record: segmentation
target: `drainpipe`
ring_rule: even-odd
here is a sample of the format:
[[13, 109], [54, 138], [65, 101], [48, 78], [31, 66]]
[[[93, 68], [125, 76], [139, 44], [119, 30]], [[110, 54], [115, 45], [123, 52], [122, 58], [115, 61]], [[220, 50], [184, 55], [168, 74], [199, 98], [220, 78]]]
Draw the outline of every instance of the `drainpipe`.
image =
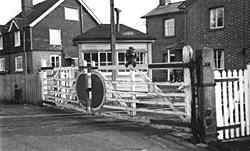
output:
[[82, 34], [84, 30], [83, 17], [82, 13], [83, 15], [83, 9], [81, 5], [80, 10], [80, 22], [81, 26], [80, 24], [81, 28], [81, 32]]
[[23, 28], [23, 47], [24, 57], [25, 69], [24, 73], [25, 71], [25, 75], [27, 75], [27, 57], [26, 46], [26, 42], [25, 37], [26, 39], [25, 32], [25, 28]]

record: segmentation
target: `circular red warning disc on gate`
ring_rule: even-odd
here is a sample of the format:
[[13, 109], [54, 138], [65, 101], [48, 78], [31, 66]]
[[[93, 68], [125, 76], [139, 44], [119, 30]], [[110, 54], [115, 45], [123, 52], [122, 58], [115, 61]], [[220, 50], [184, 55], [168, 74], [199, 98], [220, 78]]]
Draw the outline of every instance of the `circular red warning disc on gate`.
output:
[[[96, 111], [96, 110], [100, 109], [104, 102], [105, 94], [105, 85], [103, 77], [100, 73], [96, 72], [92, 72], [91, 75], [91, 95], [92, 93], [91, 100], [91, 106], [92, 110]], [[85, 73], [81, 73], [78, 77], [76, 83], [76, 91], [78, 98], [83, 105], [87, 105], [88, 100], [89, 96], [88, 81], [88, 75]]]
[[76, 91], [78, 99], [83, 105], [87, 105], [88, 100], [89, 96], [88, 87], [88, 77], [86, 73], [81, 73], [78, 77], [76, 81]]
[[93, 110], [97, 110], [101, 108], [104, 102], [105, 98], [105, 85], [103, 76], [98, 72], [92, 72], [91, 76], [92, 84], [92, 95], [91, 106]]

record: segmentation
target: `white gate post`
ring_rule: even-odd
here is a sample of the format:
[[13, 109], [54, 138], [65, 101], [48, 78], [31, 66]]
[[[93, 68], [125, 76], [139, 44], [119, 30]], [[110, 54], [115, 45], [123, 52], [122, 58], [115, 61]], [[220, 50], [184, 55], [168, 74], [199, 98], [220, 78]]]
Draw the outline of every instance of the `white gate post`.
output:
[[[135, 70], [133, 69], [131, 70], [130, 71], [131, 85], [131, 91], [135, 91], [135, 83], [134, 85], [135, 79]], [[132, 102], [134, 103], [131, 103], [132, 111], [131, 112], [131, 116], [136, 116], [136, 103]], [[135, 94], [132, 96], [132, 101], [134, 101], [136, 99]]]
[[[191, 79], [190, 68], [184, 68], [184, 83], [185, 87], [184, 92], [185, 90], [185, 107], [186, 119], [187, 121], [191, 121], [191, 108], [192, 94]], [[188, 49], [188, 47], [184, 47], [183, 50], [183, 62], [186, 63], [190, 63], [191, 59], [191, 49]]]

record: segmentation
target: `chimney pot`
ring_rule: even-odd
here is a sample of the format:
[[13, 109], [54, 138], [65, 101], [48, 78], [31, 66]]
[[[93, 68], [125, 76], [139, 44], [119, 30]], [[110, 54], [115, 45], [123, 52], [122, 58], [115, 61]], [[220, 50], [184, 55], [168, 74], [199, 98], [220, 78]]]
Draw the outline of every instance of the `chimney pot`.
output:
[[117, 8], [115, 8], [116, 16], [116, 32], [120, 32], [120, 14], [121, 10]]
[[169, 4], [170, 2], [171, 4], [171, 0], [159, 0], [159, 6], [164, 6]]
[[25, 14], [26, 13], [31, 10], [32, 10], [33, 6], [33, 0], [21, 0], [22, 10]]

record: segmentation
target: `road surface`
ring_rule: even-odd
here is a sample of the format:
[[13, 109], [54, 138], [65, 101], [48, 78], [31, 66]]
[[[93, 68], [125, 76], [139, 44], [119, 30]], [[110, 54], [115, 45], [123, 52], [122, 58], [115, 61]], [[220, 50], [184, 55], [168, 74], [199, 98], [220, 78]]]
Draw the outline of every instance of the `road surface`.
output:
[[104, 117], [100, 117], [77, 113], [66, 112], [42, 107], [37, 107], [21, 105], [0, 105], [0, 150], [3, 151], [202, 151], [206, 151], [206, 149], [198, 147], [184, 140], [168, 135], [169, 130], [159, 130], [146, 125], [134, 122]]

